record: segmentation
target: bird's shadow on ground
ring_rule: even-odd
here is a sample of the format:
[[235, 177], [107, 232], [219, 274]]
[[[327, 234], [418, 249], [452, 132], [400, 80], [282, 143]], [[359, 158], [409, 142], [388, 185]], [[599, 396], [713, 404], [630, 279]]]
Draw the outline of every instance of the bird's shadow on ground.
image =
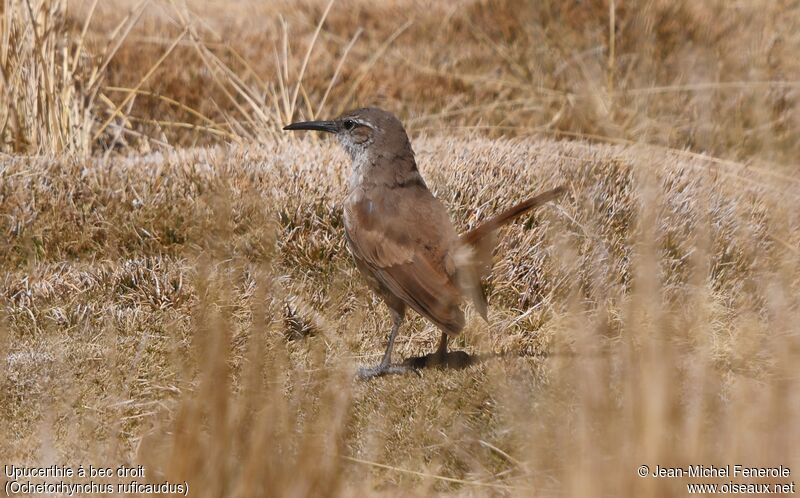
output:
[[[370, 368], [358, 375], [362, 380], [385, 375], [414, 373], [421, 374], [422, 370], [430, 369], [449, 370], [461, 370], [471, 366], [480, 364], [490, 359], [518, 356], [505, 353], [487, 353], [471, 355], [463, 351], [451, 351], [443, 355], [436, 353], [419, 356], [406, 358], [402, 363], [392, 365], [384, 370], [373, 372]], [[549, 356], [548, 354], [535, 354], [536, 357], [545, 358]]]
[[532, 357], [543, 359], [558, 356], [563, 356], [567, 357], [576, 356], [576, 353], [566, 352], [526, 354], [525, 355], [508, 353], [484, 353], [471, 355], [463, 351], [450, 351], [444, 356], [438, 353], [431, 353], [426, 355], [406, 358], [399, 366], [406, 371], [414, 371], [418, 372], [424, 369], [431, 369], [460, 370], [471, 366], [480, 364], [488, 360], [497, 358]]
[[402, 366], [414, 371], [433, 368], [455, 370], [460, 370], [483, 362], [488, 359], [499, 356], [495, 354], [481, 354], [471, 355], [463, 351], [451, 351], [443, 355], [437, 353], [433, 353], [421, 356], [407, 358], [403, 361]]

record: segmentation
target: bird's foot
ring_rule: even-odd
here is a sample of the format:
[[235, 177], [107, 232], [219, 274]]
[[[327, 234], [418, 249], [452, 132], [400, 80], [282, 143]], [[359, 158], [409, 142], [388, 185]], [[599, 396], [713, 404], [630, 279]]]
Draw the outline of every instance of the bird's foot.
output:
[[380, 364], [374, 367], [363, 367], [358, 369], [357, 377], [361, 380], [365, 380], [381, 376], [393, 374], [403, 374], [412, 370], [410, 366], [402, 365]]
[[461, 369], [478, 362], [478, 358], [463, 351], [450, 351], [445, 353], [437, 352], [422, 356], [409, 358], [403, 362], [403, 366], [416, 370], [426, 368], [430, 368], [434, 367], [452, 369]]

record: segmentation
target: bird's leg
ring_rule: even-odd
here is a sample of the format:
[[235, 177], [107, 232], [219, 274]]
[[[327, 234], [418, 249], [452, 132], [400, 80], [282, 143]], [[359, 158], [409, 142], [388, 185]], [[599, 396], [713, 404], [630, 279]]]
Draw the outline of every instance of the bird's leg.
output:
[[386, 374], [397, 373], [403, 373], [409, 370], [407, 367], [397, 366], [391, 366], [391, 358], [394, 342], [404, 317], [404, 313], [391, 310], [393, 317], [393, 325], [389, 335], [386, 350], [380, 364], [375, 367], [369, 368], [360, 368], [358, 374], [360, 378], [365, 379]]
[[391, 363], [391, 357], [393, 349], [393, 345], [403, 319], [402, 315], [397, 313], [393, 313], [394, 317], [393, 325], [388, 338], [388, 343], [383, 357], [381, 361], [379, 366], [382, 368], [388, 367]]
[[445, 362], [448, 350], [448, 335], [442, 331], [440, 342], [436, 354], [440, 363], [444, 363]]
[[462, 368], [473, 364], [475, 360], [470, 355], [463, 351], [448, 351], [448, 335], [443, 332], [436, 352], [427, 356], [426, 366], [437, 366], [447, 368]]

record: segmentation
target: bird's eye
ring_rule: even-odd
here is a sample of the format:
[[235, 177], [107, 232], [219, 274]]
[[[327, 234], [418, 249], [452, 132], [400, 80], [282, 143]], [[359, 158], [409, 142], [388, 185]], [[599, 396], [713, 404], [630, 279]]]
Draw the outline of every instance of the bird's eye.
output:
[[344, 121], [343, 125], [345, 129], [349, 131], [353, 129], [356, 125], [355, 121], [348, 119]]

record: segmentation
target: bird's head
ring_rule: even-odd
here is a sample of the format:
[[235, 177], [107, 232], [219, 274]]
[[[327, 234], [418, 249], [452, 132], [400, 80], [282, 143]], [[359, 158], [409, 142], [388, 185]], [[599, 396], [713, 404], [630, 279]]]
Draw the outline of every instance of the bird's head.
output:
[[309, 130], [322, 131], [335, 134], [337, 139], [353, 160], [362, 157], [368, 157], [376, 153], [398, 154], [412, 153], [407, 135], [400, 121], [393, 114], [378, 108], [362, 108], [347, 112], [332, 120], [295, 122], [284, 127], [283, 130]]

